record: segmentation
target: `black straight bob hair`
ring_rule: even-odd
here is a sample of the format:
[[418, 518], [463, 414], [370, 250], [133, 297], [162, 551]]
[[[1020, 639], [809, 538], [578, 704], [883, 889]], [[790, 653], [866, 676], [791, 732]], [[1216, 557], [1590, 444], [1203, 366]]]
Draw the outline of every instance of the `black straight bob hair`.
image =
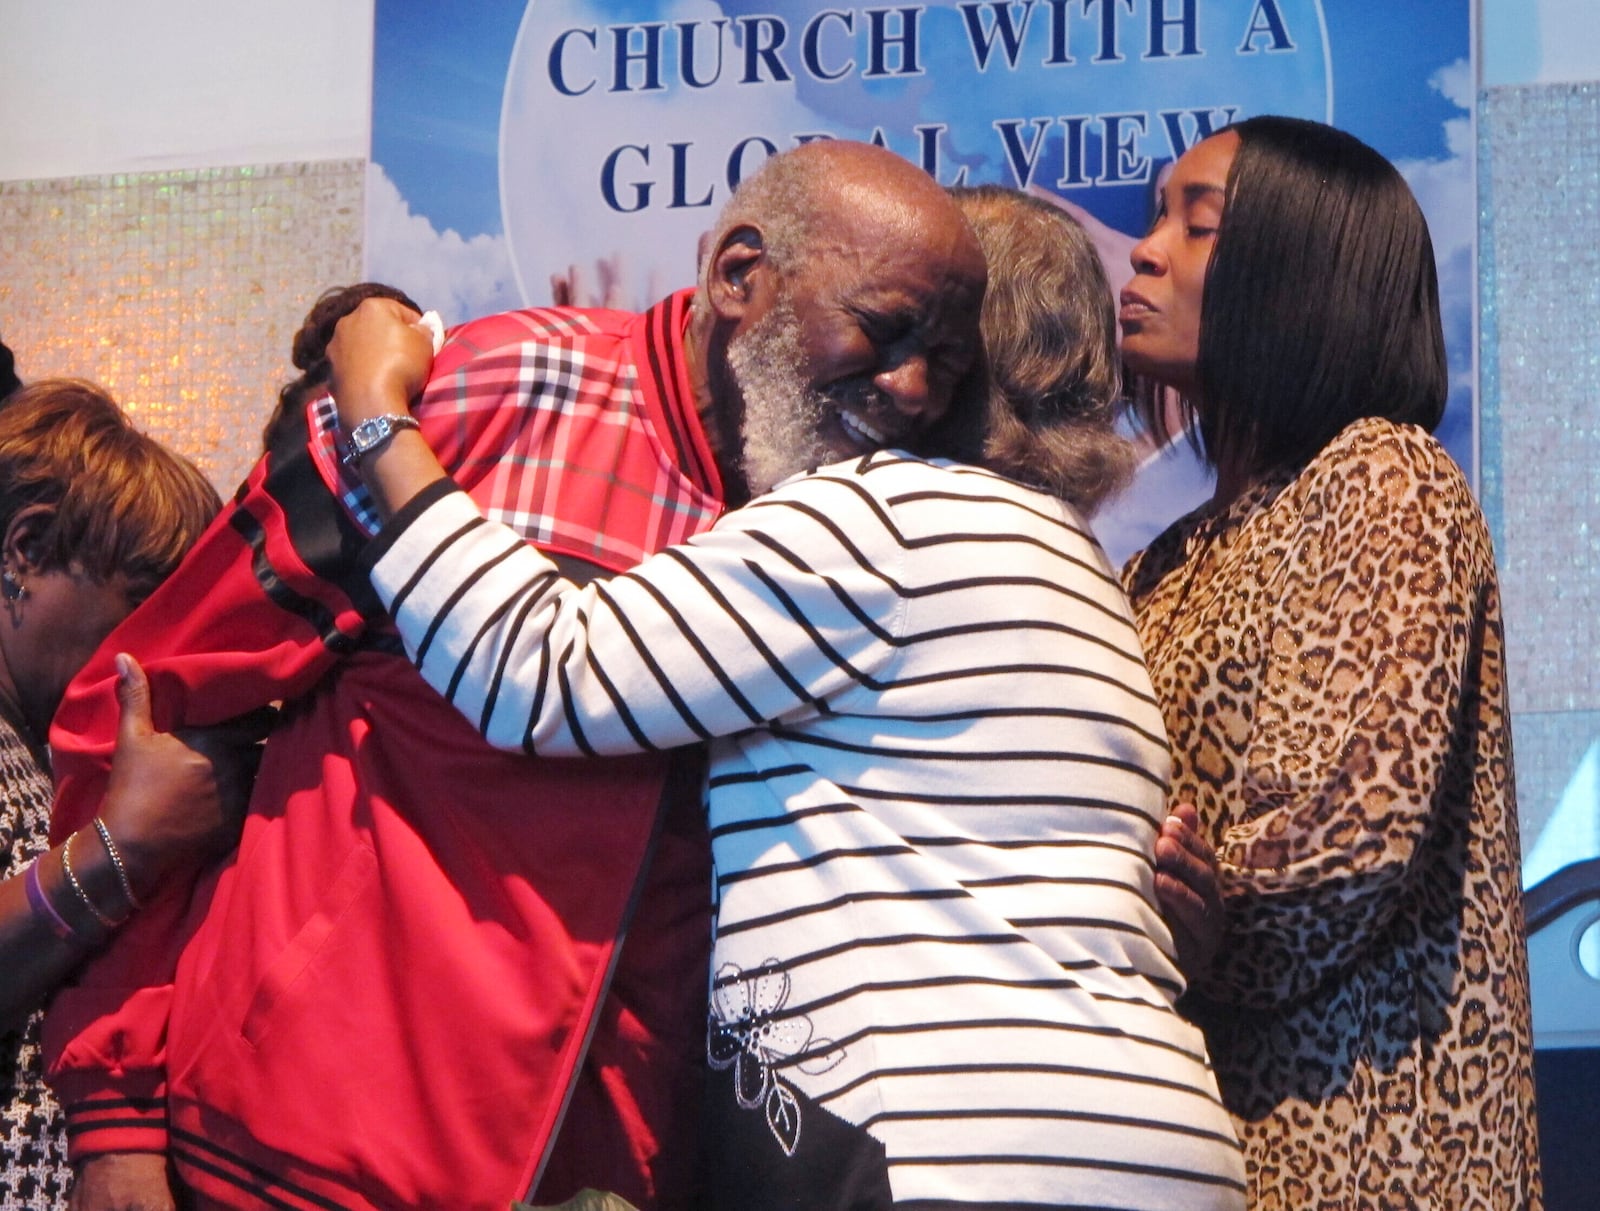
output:
[[1231, 125], [1241, 141], [1228, 175], [1226, 208], [1206, 274], [1196, 373], [1198, 399], [1190, 402], [1210, 463], [1249, 475], [1304, 466], [1352, 421], [1373, 416], [1434, 430], [1442, 416], [1449, 387], [1435, 261], [1427, 224], [1411, 190], [1390, 162], [1357, 138], [1321, 123], [1264, 115]]

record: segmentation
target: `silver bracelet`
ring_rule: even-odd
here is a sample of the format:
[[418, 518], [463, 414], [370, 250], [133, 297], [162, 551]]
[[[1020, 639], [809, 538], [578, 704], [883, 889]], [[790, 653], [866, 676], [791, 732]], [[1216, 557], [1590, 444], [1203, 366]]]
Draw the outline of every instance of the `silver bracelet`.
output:
[[128, 873], [119, 850], [114, 843], [108, 828], [100, 816], [96, 816], [92, 823], [105, 848], [125, 897], [131, 909], [138, 911], [142, 906], [133, 891]]
[[73, 833], [61, 848], [61, 864], [69, 884], [75, 893], [98, 923], [108, 930], [113, 930], [122, 923], [104, 914], [94, 903], [85, 890], [72, 867], [70, 857], [70, 848], [78, 833]]

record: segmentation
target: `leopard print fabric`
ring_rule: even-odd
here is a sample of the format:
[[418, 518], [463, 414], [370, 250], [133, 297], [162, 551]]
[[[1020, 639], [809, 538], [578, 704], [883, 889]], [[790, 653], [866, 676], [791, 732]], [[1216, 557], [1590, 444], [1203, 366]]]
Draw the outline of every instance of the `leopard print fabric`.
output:
[[1487, 528], [1462, 475], [1438, 444], [1418, 429], [1370, 419], [1351, 425], [1300, 474], [1257, 484], [1220, 514], [1192, 513], [1130, 562], [1124, 574], [1173, 747], [1172, 803], [1193, 802], [1218, 856], [1228, 930], [1215, 966], [1183, 1003], [1206, 1033], [1220, 1085], [1245, 1147], [1250, 1205], [1258, 1211], [1420, 1208], [1426, 1211], [1537, 1211], [1542, 1205], [1533, 1099], [1528, 986], [1498, 589]]
[[[63, 1116], [44, 1079], [38, 1036], [43, 1013], [33, 1013], [20, 1031], [0, 1034], [0, 1207], [22, 1211], [43, 1211], [66, 1206], [71, 1174], [67, 1160]], [[14, 725], [0, 713], [0, 879], [16, 878], [46, 848], [52, 792], [50, 777]]]

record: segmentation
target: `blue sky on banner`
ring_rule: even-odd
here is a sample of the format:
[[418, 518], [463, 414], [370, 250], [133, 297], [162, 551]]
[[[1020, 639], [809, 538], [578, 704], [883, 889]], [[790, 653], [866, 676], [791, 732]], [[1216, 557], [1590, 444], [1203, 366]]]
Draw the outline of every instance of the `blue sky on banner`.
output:
[[1474, 217], [1469, 0], [1049, 0], [855, 7], [771, 0], [545, 0], [441, 7], [418, 0], [377, 0], [372, 169], [368, 206], [368, 268], [455, 319], [549, 299], [548, 275], [617, 256], [635, 305], [693, 279], [695, 244], [739, 173], [808, 134], [874, 139], [930, 169], [941, 182], [1031, 184], [1063, 196], [1123, 233], [1144, 227], [1155, 172], [1210, 124], [1268, 111], [1330, 120], [1372, 143], [1400, 165], [1428, 213], [1439, 257], [1455, 392], [1442, 437], [1470, 466]]

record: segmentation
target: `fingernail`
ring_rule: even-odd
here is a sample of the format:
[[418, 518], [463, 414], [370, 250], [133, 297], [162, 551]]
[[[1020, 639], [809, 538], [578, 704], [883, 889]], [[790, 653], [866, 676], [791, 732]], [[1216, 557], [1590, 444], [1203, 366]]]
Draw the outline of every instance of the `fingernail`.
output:
[[115, 665], [120, 679], [125, 681], [131, 678], [132, 663], [131, 658], [127, 653], [117, 653], [114, 659]]

